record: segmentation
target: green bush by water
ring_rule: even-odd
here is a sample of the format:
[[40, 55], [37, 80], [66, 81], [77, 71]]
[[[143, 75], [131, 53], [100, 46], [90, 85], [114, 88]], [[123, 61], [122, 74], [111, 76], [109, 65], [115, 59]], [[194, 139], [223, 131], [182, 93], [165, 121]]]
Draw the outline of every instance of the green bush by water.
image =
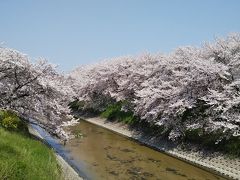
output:
[[124, 111], [122, 110], [122, 106], [123, 106], [125, 102], [120, 101], [115, 103], [114, 103], [108, 106], [105, 111], [102, 112], [100, 116], [104, 118], [106, 118], [110, 120], [117, 120], [128, 124], [132, 124], [136, 122], [138, 117], [134, 116], [134, 113], [130, 111]]
[[0, 110], [0, 126], [8, 130], [20, 131], [25, 132], [27, 131], [27, 127], [25, 122], [19, 117], [18, 116], [16, 113], [10, 110]]
[[71, 109], [75, 111], [81, 110], [84, 106], [85, 105], [84, 101], [73, 100], [75, 101], [71, 102], [68, 104]]

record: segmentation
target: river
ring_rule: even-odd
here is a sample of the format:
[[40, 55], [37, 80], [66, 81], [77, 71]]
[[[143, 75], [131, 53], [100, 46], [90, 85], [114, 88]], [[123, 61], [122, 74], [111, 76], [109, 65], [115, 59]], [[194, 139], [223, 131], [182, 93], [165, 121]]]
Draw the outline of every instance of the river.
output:
[[78, 134], [79, 137], [70, 140], [65, 147], [75, 162], [81, 164], [82, 169], [88, 178], [89, 179], [105, 180], [110, 179], [119, 179], [123, 180], [133, 179], [137, 179], [176, 180], [207, 180], [224, 179], [224, 178], [174, 158], [152, 149], [113, 132], [85, 121], [80, 121], [80, 123], [75, 126], [71, 127], [72, 131]]

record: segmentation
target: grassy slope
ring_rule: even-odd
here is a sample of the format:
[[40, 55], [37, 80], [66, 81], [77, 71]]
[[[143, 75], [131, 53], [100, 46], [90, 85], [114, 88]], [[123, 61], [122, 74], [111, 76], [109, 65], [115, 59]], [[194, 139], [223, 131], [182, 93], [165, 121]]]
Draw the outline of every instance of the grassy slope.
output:
[[42, 179], [60, 179], [60, 171], [54, 155], [53, 151], [40, 142], [31, 138], [30, 136], [25, 133], [9, 131], [4, 129], [0, 126], [0, 179], [4, 180], [5, 179], [14, 179], [22, 180], [20, 179], [29, 180], [35, 179], [33, 180]]

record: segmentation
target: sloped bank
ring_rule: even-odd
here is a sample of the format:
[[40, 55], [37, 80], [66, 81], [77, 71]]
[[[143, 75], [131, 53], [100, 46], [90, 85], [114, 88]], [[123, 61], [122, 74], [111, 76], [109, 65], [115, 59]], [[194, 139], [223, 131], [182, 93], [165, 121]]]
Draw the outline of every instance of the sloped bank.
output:
[[[61, 168], [63, 175], [62, 173], [62, 178], [66, 180], [82, 180], [83, 178], [84, 176], [82, 172], [75, 166], [74, 167], [74, 162], [69, 160], [64, 160], [67, 159], [63, 157], [64, 153], [59, 151], [63, 151], [58, 147], [55, 147], [55, 155], [57, 161]], [[55, 144], [54, 140], [52, 138], [48, 140], [46, 140], [46, 135], [45, 137], [39, 132], [41, 132], [40, 129], [37, 128], [39, 127], [33, 124], [29, 124], [28, 127], [29, 133], [49, 146], [53, 148], [52, 146], [53, 142]], [[60, 146], [59, 144], [56, 145]], [[81, 177], [82, 175], [83, 177]], [[57, 148], [57, 151], [56, 149]], [[81, 176], [80, 175], [81, 173]]]
[[24, 179], [28, 180], [32, 179], [39, 180], [37, 179], [55, 180], [62, 179], [62, 173], [59, 166], [54, 154], [54, 151], [46, 146], [46, 145], [35, 139], [31, 135], [28, 130], [27, 124], [24, 118], [19, 117], [17, 113], [9, 109], [0, 109], [0, 180]]
[[81, 117], [86, 121], [94, 124], [108, 129], [112, 131], [130, 138], [135, 140], [148, 146], [163, 152], [169, 155], [177, 158], [209, 171], [215, 172], [216, 174], [220, 174], [225, 177], [229, 179], [240, 179], [240, 159], [236, 158], [232, 159], [222, 154], [209, 152], [208, 151], [190, 150], [183, 149], [178, 146], [171, 146], [168, 142], [160, 141], [150, 136], [143, 136], [138, 132], [130, 129], [124, 124], [116, 122], [110, 122], [103, 118], [95, 117], [91, 118]]

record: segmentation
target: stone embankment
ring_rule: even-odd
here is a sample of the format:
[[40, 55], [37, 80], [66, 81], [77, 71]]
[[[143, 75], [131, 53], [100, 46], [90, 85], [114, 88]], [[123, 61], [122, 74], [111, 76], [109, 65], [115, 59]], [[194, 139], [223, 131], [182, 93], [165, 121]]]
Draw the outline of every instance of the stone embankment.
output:
[[159, 141], [152, 137], [141, 135], [137, 132], [129, 129], [125, 124], [113, 122], [105, 121], [107, 120], [97, 117], [92, 118], [82, 118], [86, 121], [105, 128], [117, 133], [125, 136], [129, 138], [133, 139], [150, 147], [156, 149], [176, 158], [180, 159], [194, 165], [204, 169], [209, 170], [216, 173], [221, 175], [227, 178], [233, 179], [240, 180], [240, 159], [238, 158], [231, 159], [222, 154], [218, 153], [212, 153], [205, 151], [205, 152], [197, 150], [189, 150], [183, 149], [178, 146], [171, 146], [168, 142], [164, 141]]

